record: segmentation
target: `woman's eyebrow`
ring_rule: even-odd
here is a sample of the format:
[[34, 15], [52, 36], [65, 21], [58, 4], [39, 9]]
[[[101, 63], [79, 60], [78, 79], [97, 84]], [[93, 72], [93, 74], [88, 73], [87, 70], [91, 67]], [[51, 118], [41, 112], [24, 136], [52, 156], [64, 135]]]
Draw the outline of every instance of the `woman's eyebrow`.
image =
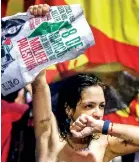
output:
[[106, 101], [99, 103], [101, 104], [107, 104], [104, 102]]
[[91, 104], [89, 103], [96, 104], [96, 102], [90, 101], [83, 101], [82, 104], [89, 104], [87, 103]]
[[[96, 104], [98, 102], [88, 101], [83, 101], [82, 104]], [[104, 104], [105, 106], [105, 101], [104, 101], [99, 104]]]

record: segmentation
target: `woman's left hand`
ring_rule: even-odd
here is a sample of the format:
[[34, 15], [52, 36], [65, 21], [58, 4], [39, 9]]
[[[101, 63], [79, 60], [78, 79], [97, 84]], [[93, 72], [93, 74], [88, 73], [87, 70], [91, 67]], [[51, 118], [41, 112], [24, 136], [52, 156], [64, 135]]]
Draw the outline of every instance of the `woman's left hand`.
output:
[[102, 133], [102, 129], [104, 124], [104, 121], [102, 120], [97, 120], [95, 119], [91, 116], [85, 115], [87, 114], [82, 114], [82, 115], [78, 117], [76, 121], [70, 126], [70, 130], [73, 136], [79, 138], [83, 138], [87, 136], [92, 135], [92, 133]]

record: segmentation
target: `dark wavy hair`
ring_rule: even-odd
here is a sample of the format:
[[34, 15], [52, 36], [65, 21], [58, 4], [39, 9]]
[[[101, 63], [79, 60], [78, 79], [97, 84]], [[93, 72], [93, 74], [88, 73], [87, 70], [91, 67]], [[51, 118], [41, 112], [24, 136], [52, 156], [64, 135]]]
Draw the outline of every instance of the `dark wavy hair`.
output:
[[66, 113], [66, 107], [68, 106], [75, 111], [77, 103], [78, 103], [81, 98], [81, 94], [84, 89], [90, 86], [101, 86], [103, 90], [105, 90], [105, 86], [104, 84], [99, 78], [92, 74], [85, 74], [81, 73], [76, 75], [75, 75], [68, 78], [64, 81], [62, 86], [59, 92], [59, 93], [56, 110], [55, 109], [55, 114], [57, 121], [60, 134], [60, 136], [62, 139], [66, 139], [67, 137], [67, 135], [71, 135], [69, 128], [70, 127], [70, 123], [71, 119], [69, 119]]

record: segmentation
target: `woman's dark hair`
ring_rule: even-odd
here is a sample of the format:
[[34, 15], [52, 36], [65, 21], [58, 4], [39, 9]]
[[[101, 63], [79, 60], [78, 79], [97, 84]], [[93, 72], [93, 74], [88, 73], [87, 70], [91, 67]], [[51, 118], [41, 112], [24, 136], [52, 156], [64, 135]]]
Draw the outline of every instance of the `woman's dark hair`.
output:
[[69, 119], [66, 113], [66, 107], [68, 106], [73, 109], [74, 112], [77, 104], [81, 98], [81, 94], [83, 90], [84, 89], [90, 86], [97, 86], [97, 85], [101, 86], [103, 90], [105, 89], [105, 85], [103, 84], [101, 80], [92, 74], [85, 74], [81, 73], [74, 76], [68, 78], [64, 81], [61, 89], [60, 89], [58, 98], [57, 105], [55, 112], [55, 117], [56, 115], [59, 130], [61, 138], [66, 140], [67, 134], [70, 134], [70, 129], [69, 131], [70, 124], [70, 120], [72, 119]]

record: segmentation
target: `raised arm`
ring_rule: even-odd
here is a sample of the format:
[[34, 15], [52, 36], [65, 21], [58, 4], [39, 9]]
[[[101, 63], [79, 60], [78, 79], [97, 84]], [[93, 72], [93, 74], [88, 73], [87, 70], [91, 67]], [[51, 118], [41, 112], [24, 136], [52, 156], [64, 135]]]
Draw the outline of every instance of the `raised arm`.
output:
[[[46, 81], [46, 73], [44, 69], [36, 78], [32, 85], [32, 89], [33, 89], [32, 93], [33, 97], [33, 112], [34, 124], [36, 140], [36, 161], [55, 161], [56, 159], [57, 154], [59, 150], [60, 145], [59, 142], [59, 137], [56, 120], [52, 111], [51, 104], [51, 96], [49, 86]], [[28, 10], [32, 15], [38, 16], [42, 16], [46, 15], [49, 10], [49, 5], [45, 4], [42, 4], [38, 5], [30, 6]]]
[[33, 113], [34, 125], [36, 141], [36, 161], [55, 161], [59, 150], [60, 145], [59, 141], [59, 137], [56, 120], [52, 111], [51, 104], [51, 96], [49, 86], [46, 82], [46, 74], [44, 69], [36, 78], [32, 85], [33, 92], [32, 90], [33, 96]]
[[36, 141], [36, 161], [46, 161], [47, 158], [46, 157], [49, 151], [48, 144], [51, 133], [51, 119], [52, 115], [51, 104], [51, 99], [49, 87], [47, 83], [46, 84], [45, 70], [38, 75], [32, 85], [33, 101], [33, 116], [35, 133]]

